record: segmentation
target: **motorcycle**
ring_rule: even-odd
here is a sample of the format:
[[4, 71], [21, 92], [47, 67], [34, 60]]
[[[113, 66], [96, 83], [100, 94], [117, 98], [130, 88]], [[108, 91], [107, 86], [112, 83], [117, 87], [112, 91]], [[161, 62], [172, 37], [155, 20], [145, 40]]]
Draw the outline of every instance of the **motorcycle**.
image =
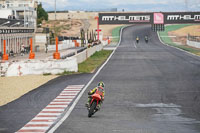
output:
[[148, 43], [148, 39], [145, 39], [145, 42]]
[[148, 43], [148, 36], [145, 36], [145, 42]]
[[88, 117], [90, 117], [96, 113], [99, 109], [97, 106], [98, 106], [98, 103], [99, 105], [101, 101], [102, 103], [102, 96], [101, 98], [102, 92], [100, 91], [95, 91], [97, 92], [92, 95], [92, 97], [91, 95], [92, 99], [88, 107], [87, 106], [88, 112]]

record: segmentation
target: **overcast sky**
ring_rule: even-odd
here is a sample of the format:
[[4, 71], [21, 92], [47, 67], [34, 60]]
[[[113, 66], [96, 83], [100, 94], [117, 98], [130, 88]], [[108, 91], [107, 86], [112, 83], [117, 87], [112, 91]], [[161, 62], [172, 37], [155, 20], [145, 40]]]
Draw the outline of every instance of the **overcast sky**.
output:
[[[125, 11], [200, 11], [200, 0], [56, 0], [57, 6], [57, 10], [97, 10], [101, 9], [118, 8], [118, 11], [121, 11], [123, 9], [125, 9]], [[42, 2], [43, 6], [46, 9], [44, 10], [50, 11], [54, 10], [54, 6], [55, 0], [39, 0], [39, 2]]]

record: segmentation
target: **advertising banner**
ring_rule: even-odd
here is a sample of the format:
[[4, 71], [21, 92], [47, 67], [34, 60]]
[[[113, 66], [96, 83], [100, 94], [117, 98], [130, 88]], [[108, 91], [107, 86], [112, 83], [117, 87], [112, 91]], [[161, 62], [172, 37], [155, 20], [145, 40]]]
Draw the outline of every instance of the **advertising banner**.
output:
[[164, 17], [163, 13], [154, 13], [154, 24], [164, 24]]
[[151, 13], [99, 13], [99, 24], [127, 24], [151, 24], [153, 21], [153, 14]]
[[164, 12], [154, 13], [148, 12], [150, 13], [99, 13], [99, 23], [100, 25], [105, 24], [176, 24], [189, 23], [200, 23], [200, 12]]
[[171, 12], [167, 13], [164, 13], [164, 16], [165, 24], [172, 24], [181, 23], [179, 24], [184, 23], [200, 23], [200, 12]]

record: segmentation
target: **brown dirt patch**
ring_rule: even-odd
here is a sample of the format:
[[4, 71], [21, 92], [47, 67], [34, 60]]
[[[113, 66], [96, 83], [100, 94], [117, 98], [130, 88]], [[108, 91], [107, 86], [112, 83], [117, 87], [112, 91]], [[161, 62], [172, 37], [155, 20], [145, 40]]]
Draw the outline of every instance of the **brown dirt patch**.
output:
[[58, 76], [52, 75], [47, 76], [39, 75], [28, 75], [30, 76], [13, 77], [0, 77], [0, 106], [4, 105], [12, 101], [17, 99], [30, 91], [31, 91], [45, 83], [52, 79], [56, 78]]
[[187, 35], [189, 34], [193, 36], [200, 36], [200, 25], [196, 25], [192, 26], [189, 26], [182, 28], [178, 30], [172, 31], [168, 33], [170, 37], [171, 36], [177, 36], [175, 37], [171, 37], [172, 41], [177, 43], [177, 42], [183, 45], [186, 45], [187, 39]]
[[193, 36], [200, 36], [200, 25], [196, 25], [192, 26], [188, 26], [175, 31], [172, 31], [171, 33], [176, 35], [179, 36], [187, 36], [189, 34]]

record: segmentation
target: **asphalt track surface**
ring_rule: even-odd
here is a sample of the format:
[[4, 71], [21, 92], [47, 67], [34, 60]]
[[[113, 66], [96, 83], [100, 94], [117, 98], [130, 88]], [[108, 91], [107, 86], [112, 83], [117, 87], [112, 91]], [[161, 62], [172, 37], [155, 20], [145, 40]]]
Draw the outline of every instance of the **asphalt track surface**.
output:
[[93, 74], [79, 74], [75, 75], [67, 76], [62, 76], [52, 80], [36, 89], [26, 94], [20, 98], [6, 105], [2, 106], [0, 106], [0, 133], [13, 133], [19, 130], [20, 129], [31, 120], [43, 109], [53, 100], [69, 85], [77, 85], [77, 83], [82, 84], [86, 84], [90, 79]]
[[[199, 133], [200, 131], [200, 58], [170, 47], [164, 45], [160, 42], [156, 33], [151, 31], [150, 26], [144, 25], [128, 27], [123, 30], [122, 39], [121, 43], [111, 59], [94, 80], [83, 95], [68, 118], [63, 123], [55, 132], [58, 133]], [[105, 82], [106, 86], [105, 100], [101, 110], [95, 114], [92, 118], [87, 118], [87, 110], [84, 106], [87, 99], [87, 93], [89, 89], [95, 87], [96, 83], [101, 80]], [[148, 45], [144, 41], [144, 35], [148, 35], [150, 39]], [[137, 35], [141, 38], [139, 44], [135, 44], [135, 39]]]
[[[81, 98], [70, 115], [55, 132], [58, 133], [140, 133], [200, 133], [200, 58], [170, 47], [164, 45], [160, 42], [156, 33], [151, 31], [150, 26], [146, 25], [138, 25], [125, 28], [122, 34], [122, 40], [119, 46], [109, 61], [90, 85]], [[11, 133], [17, 131], [33, 118], [63, 90], [67, 85], [86, 84], [94, 74], [79, 74], [81, 75], [63, 76], [53, 80], [31, 92], [25, 95], [19, 99], [4, 106], [0, 107], [0, 133]], [[87, 93], [90, 89], [95, 87], [98, 81], [104, 81], [106, 85], [106, 89], [105, 100], [100, 111], [95, 114], [91, 119], [87, 117], [88, 112], [85, 106], [87, 99]], [[149, 35], [149, 43], [144, 43], [144, 36]], [[140, 40], [139, 44], [134, 43], [136, 36], [140, 36]]]

